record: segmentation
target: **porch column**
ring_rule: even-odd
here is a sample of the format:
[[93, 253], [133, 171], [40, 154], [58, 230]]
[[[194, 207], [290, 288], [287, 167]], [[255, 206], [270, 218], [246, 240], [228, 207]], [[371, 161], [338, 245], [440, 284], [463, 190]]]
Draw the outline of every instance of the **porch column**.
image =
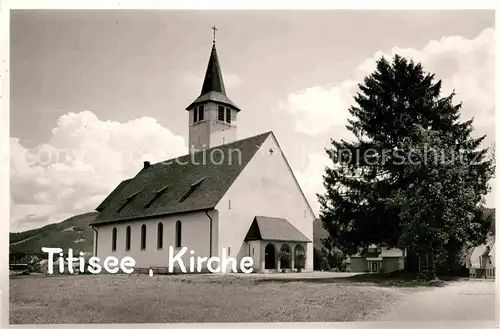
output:
[[281, 272], [281, 261], [279, 255], [280, 251], [281, 253], [281, 249], [282, 243], [278, 242], [277, 242], [274, 243], [275, 249], [275, 260], [276, 268], [277, 272]]

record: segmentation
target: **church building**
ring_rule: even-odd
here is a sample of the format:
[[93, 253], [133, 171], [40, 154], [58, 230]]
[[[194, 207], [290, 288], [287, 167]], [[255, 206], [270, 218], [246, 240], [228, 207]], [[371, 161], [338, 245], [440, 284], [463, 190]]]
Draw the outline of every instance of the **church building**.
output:
[[237, 139], [237, 128], [242, 110], [227, 96], [214, 40], [200, 95], [186, 109], [189, 113], [189, 153], [183, 156], [157, 163], [144, 162], [144, 166], [135, 176], [120, 183], [96, 209], [99, 213], [91, 225], [94, 230], [94, 255], [102, 259], [109, 256], [123, 257], [130, 256], [136, 260], [136, 267], [143, 269], [168, 267], [170, 245], [177, 250], [187, 246], [188, 251], [183, 258], [185, 265], [189, 266], [190, 249], [195, 251], [194, 257], [222, 257], [222, 249], [239, 261], [244, 257], [252, 257], [254, 272], [265, 271], [296, 270], [313, 271], [313, 223], [315, 216], [273, 132], [265, 132], [249, 138]]

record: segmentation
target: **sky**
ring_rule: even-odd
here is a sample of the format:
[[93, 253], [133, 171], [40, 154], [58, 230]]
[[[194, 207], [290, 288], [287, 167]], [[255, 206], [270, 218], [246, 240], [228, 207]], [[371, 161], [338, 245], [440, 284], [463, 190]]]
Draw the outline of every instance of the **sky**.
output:
[[[383, 55], [392, 57], [396, 53], [422, 63], [424, 69], [443, 81], [443, 96], [455, 89], [457, 101], [463, 102], [462, 121], [474, 117], [475, 136], [488, 135], [483, 146], [489, 147], [494, 141], [494, 11], [146, 11], [88, 10], [28, 11], [11, 11], [10, 99], [11, 231], [23, 231], [63, 220], [73, 215], [91, 211], [123, 180], [132, 177], [141, 169], [143, 160], [158, 161], [152, 154], [160, 148], [168, 158], [187, 154], [188, 114], [185, 107], [198, 97], [212, 45], [212, 24], [217, 26], [217, 49], [228, 96], [242, 109], [238, 118], [238, 139], [273, 130], [303, 190], [316, 213], [319, 208], [315, 194], [323, 192], [322, 175], [329, 162], [324, 151], [331, 139], [352, 138], [345, 128], [348, 110], [357, 91], [357, 83], [373, 71], [375, 61]], [[486, 206], [494, 207], [494, 190], [486, 198]]]

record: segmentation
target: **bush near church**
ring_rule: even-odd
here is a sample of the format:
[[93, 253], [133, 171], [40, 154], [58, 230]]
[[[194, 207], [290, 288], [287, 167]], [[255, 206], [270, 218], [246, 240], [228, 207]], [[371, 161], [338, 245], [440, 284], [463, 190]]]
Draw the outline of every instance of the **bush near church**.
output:
[[305, 266], [306, 255], [305, 252], [301, 251], [297, 251], [296, 256], [297, 264], [295, 264], [295, 265], [297, 269], [300, 273]]

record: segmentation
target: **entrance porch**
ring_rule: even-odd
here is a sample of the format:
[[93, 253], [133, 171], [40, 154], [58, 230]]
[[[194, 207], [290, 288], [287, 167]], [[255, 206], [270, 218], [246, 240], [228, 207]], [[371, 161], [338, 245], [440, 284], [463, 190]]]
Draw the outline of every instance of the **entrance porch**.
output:
[[301, 232], [285, 219], [257, 216], [252, 223], [247, 235], [245, 241], [249, 246], [249, 254], [254, 260], [254, 270], [261, 272], [299, 271], [308, 268], [307, 263], [314, 261], [300, 256], [307, 255], [307, 244], [312, 242], [307, 238]]

